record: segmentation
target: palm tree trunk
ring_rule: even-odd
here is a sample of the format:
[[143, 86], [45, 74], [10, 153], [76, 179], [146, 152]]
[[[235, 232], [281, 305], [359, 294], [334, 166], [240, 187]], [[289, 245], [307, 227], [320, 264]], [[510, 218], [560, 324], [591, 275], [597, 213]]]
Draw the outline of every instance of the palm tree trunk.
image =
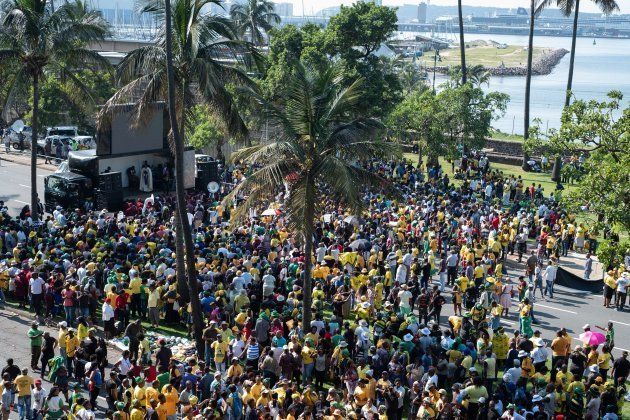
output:
[[[176, 226], [175, 235], [176, 266], [177, 284], [177, 291], [182, 301], [187, 302], [190, 300], [188, 286], [186, 279], [185, 254], [185, 249], [183, 231], [181, 224], [181, 220], [179, 215], [179, 211], [175, 208], [175, 228]], [[176, 160], [176, 152], [172, 155]]]
[[574, 19], [573, 23], [572, 40], [572, 45], [570, 55], [570, 61], [565, 102], [565, 107], [569, 106], [571, 94], [574, 65], [576, 45], [577, 29], [578, 25], [579, 9], [580, 0], [575, 0]]
[[[165, 0], [166, 40], [167, 75], [168, 83], [168, 96], [169, 116], [174, 140], [175, 156], [175, 172], [177, 207], [177, 211], [179, 220], [179, 228], [183, 236], [185, 245], [193, 249], [191, 230], [188, 222], [185, 198], [183, 158], [184, 152], [184, 146], [180, 133], [176, 113], [175, 90], [174, 72], [173, 68], [171, 18], [171, 7], [170, 0]], [[194, 264], [189, 264], [188, 273], [192, 272], [194, 276], [188, 279], [188, 286], [190, 294], [190, 303], [192, 308], [193, 318], [194, 337], [199, 354], [203, 354], [205, 345], [202, 337], [203, 327], [201, 316], [201, 309], [197, 289], [197, 281]], [[188, 262], [192, 258], [192, 254], [188, 256]]]
[[39, 220], [38, 213], [37, 175], [37, 141], [38, 123], [39, 101], [39, 72], [35, 71], [33, 74], [33, 100], [31, 146], [31, 216], [33, 221]]
[[459, 26], [460, 48], [461, 62], [462, 80], [462, 84], [465, 84], [467, 81], [467, 72], [465, 54], [464, 26], [463, 25], [462, 0], [458, 0], [458, 12]]
[[313, 234], [315, 199], [315, 186], [313, 181], [309, 179], [307, 185], [305, 211], [305, 216], [306, 228], [304, 233], [305, 237], [305, 259], [304, 276], [303, 299], [303, 317], [302, 321], [303, 331], [309, 331], [312, 317], [311, 305], [312, 303], [312, 264]]
[[[529, 136], [530, 114], [530, 102], [531, 82], [532, 70], [533, 48], [533, 44], [535, 17], [535, 0], [531, 0], [530, 11], [530, 23], [528, 45], [527, 70], [526, 78], [525, 97], [524, 122], [524, 140], [527, 140]], [[525, 171], [528, 167], [527, 162], [529, 158], [528, 154], [523, 150], [523, 158], [522, 167]]]

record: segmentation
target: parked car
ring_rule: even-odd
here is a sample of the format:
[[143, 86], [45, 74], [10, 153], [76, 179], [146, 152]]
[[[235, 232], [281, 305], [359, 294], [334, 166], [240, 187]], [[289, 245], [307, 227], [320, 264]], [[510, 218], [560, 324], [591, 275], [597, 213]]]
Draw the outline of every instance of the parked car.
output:
[[46, 137], [42, 140], [38, 140], [38, 153], [43, 155], [45, 146], [47, 140], [50, 139], [52, 143], [52, 154], [55, 155], [56, 145], [58, 141], [69, 142], [71, 150], [79, 150], [92, 149], [96, 147], [96, 144], [93, 137], [83, 132], [79, 131], [76, 126], [60, 126], [47, 129]]
[[24, 129], [19, 133], [9, 128], [7, 136], [11, 147], [16, 150], [20, 150], [21, 147], [20, 142], [20, 136], [23, 136], [23, 145], [24, 149], [30, 149], [32, 134], [31, 127], [27, 127], [22, 128]]

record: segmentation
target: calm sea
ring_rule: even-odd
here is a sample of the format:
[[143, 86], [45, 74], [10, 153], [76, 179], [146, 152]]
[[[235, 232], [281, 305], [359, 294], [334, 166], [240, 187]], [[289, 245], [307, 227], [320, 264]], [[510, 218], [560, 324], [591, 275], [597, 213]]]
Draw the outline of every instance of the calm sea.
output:
[[[624, 95], [625, 107], [630, 103], [630, 39], [596, 39], [593, 45], [593, 38], [578, 38], [577, 42], [573, 84], [573, 92], [579, 99], [593, 99], [602, 100], [606, 98], [606, 93], [614, 89], [621, 91]], [[568, 53], [548, 76], [532, 76], [532, 86], [530, 108], [531, 118], [541, 118], [543, 129], [559, 126], [561, 113], [564, 102], [570, 55]], [[483, 89], [504, 92], [511, 96], [505, 116], [492, 124], [503, 132], [523, 134], [523, 117], [525, 77], [492, 77], [489, 86]], [[466, 34], [466, 39], [471, 41], [477, 39], [490, 40], [513, 45], [527, 45], [528, 36], [477, 34]], [[539, 36], [534, 38], [534, 45], [542, 47], [564, 48], [570, 51], [571, 39], [567, 37], [549, 37]], [[445, 79], [437, 75], [436, 83]]]

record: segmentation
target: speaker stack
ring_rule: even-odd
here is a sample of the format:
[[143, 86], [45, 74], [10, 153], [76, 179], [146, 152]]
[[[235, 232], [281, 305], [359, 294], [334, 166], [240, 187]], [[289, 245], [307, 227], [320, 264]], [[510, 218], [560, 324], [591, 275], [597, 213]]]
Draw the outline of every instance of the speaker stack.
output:
[[106, 209], [110, 211], [116, 211], [122, 209], [123, 199], [124, 198], [122, 186], [122, 176], [120, 172], [112, 172], [108, 173], [99, 174], [96, 193], [96, 209]]
[[219, 182], [218, 163], [215, 159], [211, 161], [201, 162], [197, 162], [197, 174], [195, 182], [195, 186], [197, 190], [206, 191], [207, 189], [207, 184], [212, 181]]

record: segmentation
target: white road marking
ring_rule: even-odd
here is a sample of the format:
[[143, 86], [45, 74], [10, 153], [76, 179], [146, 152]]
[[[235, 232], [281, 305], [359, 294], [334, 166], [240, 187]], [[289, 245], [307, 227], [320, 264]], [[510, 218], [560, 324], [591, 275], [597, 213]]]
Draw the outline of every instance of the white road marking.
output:
[[15, 199], [11, 200], [25, 205], [30, 205], [30, 203]]
[[544, 305], [538, 303], [534, 303], [534, 307], [541, 307], [554, 310], [560, 311], [576, 315], [579, 313], [573, 311], [557, 308]]
[[619, 324], [627, 326], [630, 326], [630, 324], [618, 321], [613, 320], [609, 320], [610, 322]]
[[22, 187], [29, 188], [30, 190], [31, 186], [22, 184], [21, 184], [17, 184]]
[[630, 350], [618, 347], [614, 347], [614, 349], [617, 349], [623, 351], [630, 352]]

